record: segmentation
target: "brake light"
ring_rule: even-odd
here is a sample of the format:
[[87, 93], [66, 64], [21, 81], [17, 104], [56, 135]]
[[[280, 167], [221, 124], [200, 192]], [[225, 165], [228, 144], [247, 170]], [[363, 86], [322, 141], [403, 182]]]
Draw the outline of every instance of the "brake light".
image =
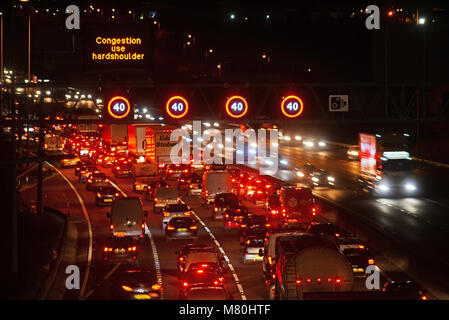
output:
[[271, 226], [271, 225], [272, 224], [268, 223], [264, 225], [267, 227], [267, 228]]
[[312, 209], [312, 215], [315, 216], [316, 214], [316, 209], [314, 206]]
[[188, 285], [188, 282], [184, 282], [183, 285], [185, 287], [189, 286]]
[[216, 206], [214, 209], [215, 212], [218, 212], [218, 208]]
[[183, 261], [184, 259], [185, 258], [181, 257], [180, 256], [179, 261]]
[[369, 265], [373, 265], [374, 263], [374, 259], [369, 259], [368, 262]]
[[97, 193], [97, 197], [101, 198], [101, 194], [99, 193]]
[[242, 229], [243, 228], [246, 228], [246, 224], [241, 224]]
[[104, 247], [104, 252], [112, 252], [112, 248], [108, 247]]
[[341, 235], [339, 233], [335, 233], [335, 237], [339, 237]]
[[170, 215], [170, 213], [168, 212], [164, 212], [164, 217], [166, 217]]
[[307, 282], [310, 283], [311, 281], [310, 277], [309, 279], [308, 277]]
[[262, 191], [258, 190], [260, 191], [257, 191], [258, 194], [262, 194]]
[[219, 277], [218, 280], [218, 281], [223, 282], [224, 280], [224, 278], [223, 277]]
[[423, 295], [421, 296], [421, 300], [428, 300], [427, 296]]
[[364, 249], [365, 248], [364, 245], [358, 245], [359, 250], [360, 249]]
[[136, 251], [137, 250], [136, 246], [132, 246], [134, 247], [130, 247], [129, 246], [128, 251]]
[[274, 215], [278, 214], [280, 212], [277, 210], [271, 210], [271, 213]]
[[250, 240], [247, 240], [246, 244], [249, 245], [250, 244]]
[[119, 196], [119, 193], [115, 193], [115, 196]]
[[168, 172], [171, 173], [175, 172], [174, 171], [170, 169]]
[[180, 182], [185, 182], [185, 180], [184, 179], [180, 179]]
[[175, 228], [171, 226], [167, 226], [167, 230], [174, 230]]
[[227, 214], [226, 213], [225, 218], [229, 218], [229, 215]]
[[340, 285], [342, 282], [341, 278], [336, 278], [335, 281], [336, 284]]
[[88, 179], [88, 183], [92, 183], [92, 180], [90, 179]]
[[117, 165], [116, 170], [120, 170], [120, 167], [118, 166]]
[[271, 266], [273, 266], [273, 261], [271, 256], [268, 256], [268, 261]]
[[152, 285], [152, 290], [155, 290], [156, 291], [161, 289], [161, 285], [157, 284], [153, 284], [155, 285]]
[[192, 230], [196, 230], [197, 228], [197, 226], [191, 226], [190, 229]]
[[204, 270], [200, 269], [201, 270], [197, 270], [198, 275], [199, 274], [203, 274], [204, 272]]
[[236, 182], [236, 179], [235, 180], [234, 178], [230, 180], [234, 183]]
[[188, 170], [186, 169], [182, 172], [187, 173], [188, 173]]
[[265, 188], [271, 188], [271, 185], [269, 184], [265, 186], [267, 187]]
[[317, 278], [317, 282], [320, 283], [321, 283], [322, 279], [321, 278]]
[[105, 179], [105, 182], [109, 182], [109, 179]]
[[[185, 212], [184, 215], [186, 216], [190, 216], [191, 214], [190, 210], [189, 212]], [[179, 198], [178, 200], [180, 200]]]
[[142, 223], [141, 226], [142, 229], [145, 229], [145, 223]]
[[157, 202], [159, 200], [156, 198], [154, 198], [154, 202]]
[[111, 223], [110, 228], [112, 231], [114, 227]]
[[296, 284], [302, 284], [302, 281], [299, 279], [297, 279], [296, 282]]

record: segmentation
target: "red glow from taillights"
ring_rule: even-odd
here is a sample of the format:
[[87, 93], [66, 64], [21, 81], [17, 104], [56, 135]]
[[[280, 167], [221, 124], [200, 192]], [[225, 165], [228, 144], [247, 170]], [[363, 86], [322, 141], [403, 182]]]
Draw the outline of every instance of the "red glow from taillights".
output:
[[115, 196], [119, 196], [119, 193], [115, 193]]
[[130, 248], [129, 246], [128, 251], [136, 251], [137, 249], [137, 247], [135, 246], [131, 247]]
[[306, 280], [309, 284], [311, 281], [311, 279], [309, 278]]
[[271, 266], [273, 265], [273, 261], [271, 256], [268, 256], [268, 261]]
[[368, 262], [369, 265], [373, 265], [374, 263], [374, 259], [369, 259]]
[[174, 171], [170, 169], [168, 172], [171, 173], [175, 172]]
[[141, 225], [142, 230], [143, 229], [145, 229], [145, 224], [143, 222]]
[[104, 247], [104, 252], [112, 252], [112, 248], [108, 247]]
[[117, 165], [116, 170], [120, 170], [120, 167], [118, 166]]
[[198, 274], [203, 274], [204, 272], [204, 270], [200, 269], [198, 270], [197, 271]]
[[188, 285], [188, 282], [184, 282], [183, 285], [185, 287], [189, 286]]
[[267, 227], [267, 228], [271, 226], [272, 225], [268, 223], [264, 225]]
[[190, 229], [192, 230], [196, 230], [197, 228], [197, 226], [191, 226]]
[[296, 284], [301, 284], [302, 282], [299, 278], [297, 281], [296, 279]]
[[174, 230], [175, 228], [171, 226], [167, 226], [167, 230]]
[[241, 224], [242, 229], [243, 228], [246, 228], [246, 224]]
[[225, 218], [229, 218], [229, 215], [227, 214], [226, 213]]
[[335, 281], [335, 283], [339, 285], [339, 284], [343, 283], [342, 282], [341, 278], [336, 278]]
[[180, 256], [179, 261], [183, 261], [184, 259], [185, 258], [181, 257]]
[[315, 216], [316, 214], [316, 209], [314, 206], [312, 209], [312, 215]]
[[114, 227], [111, 223], [110, 228], [112, 231]]
[[279, 211], [277, 210], [271, 210], [271, 214], [275, 215], [279, 213]]
[[428, 297], [424, 295], [422, 295], [421, 298], [421, 300], [428, 300]]
[[187, 173], [188, 173], [188, 170], [186, 169], [182, 172]]

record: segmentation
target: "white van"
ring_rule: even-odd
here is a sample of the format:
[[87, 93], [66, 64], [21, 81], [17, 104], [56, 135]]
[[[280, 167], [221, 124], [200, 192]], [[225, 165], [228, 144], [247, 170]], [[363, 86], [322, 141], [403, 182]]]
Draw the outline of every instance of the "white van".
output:
[[230, 173], [226, 171], [206, 171], [203, 176], [203, 181], [201, 195], [201, 204], [209, 204], [213, 202], [216, 194], [221, 193], [231, 193], [233, 188], [232, 177]]
[[111, 211], [107, 213], [107, 216], [110, 220], [110, 229], [112, 236], [119, 237], [135, 237], [133, 238], [142, 237], [145, 233], [145, 217], [147, 217], [147, 212], [143, 210], [142, 201], [137, 197], [121, 197], [114, 199]]

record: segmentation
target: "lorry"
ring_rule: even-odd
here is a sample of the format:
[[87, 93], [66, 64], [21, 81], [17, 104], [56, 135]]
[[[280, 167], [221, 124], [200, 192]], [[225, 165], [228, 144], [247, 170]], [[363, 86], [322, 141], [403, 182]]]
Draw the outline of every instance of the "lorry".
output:
[[309, 223], [316, 219], [317, 211], [316, 199], [313, 196], [310, 188], [290, 186], [285, 186], [280, 188], [279, 197], [279, 211], [277, 215], [270, 215], [271, 222], [278, 227], [285, 228], [294, 225], [305, 228], [309, 225]]
[[102, 135], [102, 139], [110, 144], [119, 144], [123, 142], [128, 141], [128, 125], [126, 124], [103, 124], [101, 129]]
[[171, 163], [170, 157], [170, 153], [172, 149], [179, 141], [170, 141], [171, 132], [176, 128], [173, 126], [166, 126], [158, 125], [156, 126], [145, 126], [145, 160], [151, 163], [157, 164], [160, 170], [166, 165]]
[[418, 193], [418, 183], [416, 174], [413, 171], [413, 162], [409, 152], [409, 135], [405, 133], [369, 134], [359, 133], [360, 167], [360, 173], [358, 181], [362, 190], [378, 196], [416, 196]]
[[129, 125], [128, 128], [128, 149], [129, 153], [137, 158], [146, 156], [145, 155], [145, 151], [146, 131], [146, 127], [141, 125]]
[[147, 212], [143, 210], [142, 202], [139, 197], [116, 197], [113, 201], [111, 211], [106, 213], [110, 221], [110, 232], [113, 237], [132, 237], [134, 238], [143, 237], [145, 233], [145, 217], [147, 217]]
[[334, 244], [322, 238], [306, 234], [298, 236], [286, 238], [280, 237], [275, 245], [279, 247], [277, 250], [279, 254], [275, 263], [275, 269], [274, 278], [269, 283], [274, 283], [274, 299], [289, 300], [303, 300], [308, 299], [308, 295], [313, 294], [315, 299], [319, 299], [319, 294], [326, 294], [353, 291], [354, 283], [354, 278], [351, 264], [344, 255], [340, 253]]
[[134, 192], [141, 192], [146, 189], [151, 182], [157, 179], [158, 169], [156, 164], [152, 163], [136, 163], [132, 165], [133, 189]]

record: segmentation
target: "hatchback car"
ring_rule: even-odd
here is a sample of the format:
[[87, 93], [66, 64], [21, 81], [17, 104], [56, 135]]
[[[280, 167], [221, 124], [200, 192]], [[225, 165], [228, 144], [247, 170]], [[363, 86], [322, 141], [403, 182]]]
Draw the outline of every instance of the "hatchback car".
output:
[[167, 241], [178, 239], [190, 239], [194, 241], [198, 241], [198, 226], [195, 220], [189, 217], [177, 217], [171, 219], [168, 223], [165, 230], [165, 237]]

